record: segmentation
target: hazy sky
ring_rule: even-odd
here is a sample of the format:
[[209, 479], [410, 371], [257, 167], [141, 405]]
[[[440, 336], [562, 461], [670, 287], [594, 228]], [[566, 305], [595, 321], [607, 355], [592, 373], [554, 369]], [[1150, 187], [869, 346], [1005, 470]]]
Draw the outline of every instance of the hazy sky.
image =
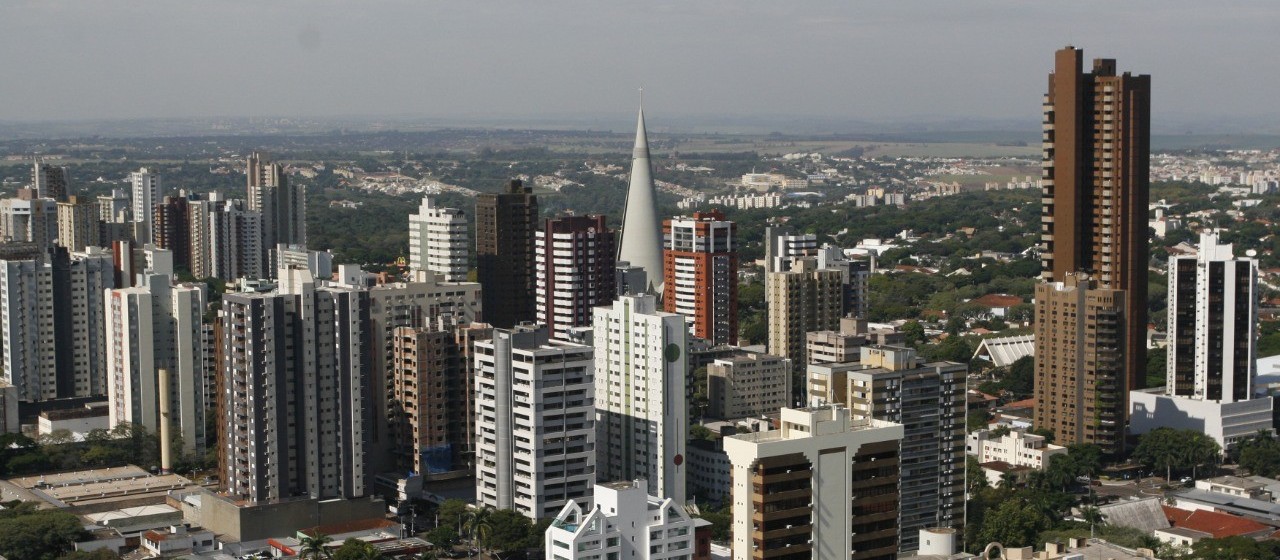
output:
[[543, 117], [629, 113], [636, 104], [636, 88], [644, 86], [647, 113], [667, 115], [824, 115], [869, 119], [920, 118], [1035, 118], [1055, 49], [1072, 43], [1088, 56], [1118, 58], [1120, 69], [1152, 74], [1156, 116], [1280, 116], [1280, 1], [1242, 1], [1223, 6], [1201, 0], [1093, 1], [802, 1], [436, 1], [213, 0], [194, 2], [167, 1], [3, 0], [0, 4], [0, 120], [210, 116], [316, 116], [381, 115]]

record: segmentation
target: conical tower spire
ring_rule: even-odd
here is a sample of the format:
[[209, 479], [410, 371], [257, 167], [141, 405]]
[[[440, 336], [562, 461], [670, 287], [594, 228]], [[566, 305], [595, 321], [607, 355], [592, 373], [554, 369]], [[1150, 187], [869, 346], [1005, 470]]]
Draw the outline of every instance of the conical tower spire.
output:
[[660, 224], [658, 220], [655, 189], [652, 177], [652, 171], [642, 104], [639, 110], [631, 171], [618, 256], [618, 261], [626, 261], [645, 270], [648, 283], [660, 291], [663, 280], [663, 267]]

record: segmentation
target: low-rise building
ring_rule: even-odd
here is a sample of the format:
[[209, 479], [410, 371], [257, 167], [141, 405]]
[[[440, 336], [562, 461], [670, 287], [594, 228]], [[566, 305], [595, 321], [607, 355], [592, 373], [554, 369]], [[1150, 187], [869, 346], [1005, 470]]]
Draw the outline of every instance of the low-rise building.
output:
[[998, 461], [1007, 463], [1014, 466], [1042, 469], [1048, 466], [1052, 456], [1067, 453], [1066, 447], [1048, 443], [1045, 437], [1016, 430], [1000, 430], [1000, 434], [996, 430], [981, 429], [967, 435], [967, 453], [976, 457], [979, 463]]
[[697, 522], [684, 511], [683, 506], [669, 498], [663, 499], [647, 495], [645, 480], [597, 484], [594, 488], [594, 508], [585, 511], [575, 501], [568, 501], [547, 529], [544, 538], [545, 560], [694, 560]]
[[169, 556], [182, 553], [197, 553], [206, 552], [214, 549], [215, 543], [214, 534], [210, 531], [198, 528], [192, 528], [185, 525], [174, 525], [163, 531], [153, 530], [144, 532], [140, 538], [140, 544], [142, 548], [157, 556]]
[[1247, 478], [1232, 476], [1222, 476], [1213, 478], [1195, 481], [1195, 488], [1226, 495], [1249, 498], [1257, 500], [1273, 501], [1273, 497], [1266, 484]]

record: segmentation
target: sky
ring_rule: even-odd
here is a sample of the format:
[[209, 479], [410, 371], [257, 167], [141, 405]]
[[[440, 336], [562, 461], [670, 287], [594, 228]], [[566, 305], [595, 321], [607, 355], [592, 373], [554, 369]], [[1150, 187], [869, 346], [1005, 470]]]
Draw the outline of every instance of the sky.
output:
[[0, 9], [0, 121], [238, 116], [348, 117], [396, 115], [463, 118], [532, 118], [632, 114], [642, 86], [647, 115], [686, 117], [808, 116], [870, 120], [1013, 119], [1035, 122], [1055, 50], [1072, 43], [1088, 57], [1116, 58], [1122, 71], [1152, 74], [1155, 119], [1280, 119], [1276, 92], [1280, 92], [1280, 1], [1242, 0], [1225, 7], [1201, 0], [1166, 0], [1038, 2], [991, 0], [937, 1], [757, 0], [615, 1], [246, 0], [89, 2], [82, 0], [3, 0]]

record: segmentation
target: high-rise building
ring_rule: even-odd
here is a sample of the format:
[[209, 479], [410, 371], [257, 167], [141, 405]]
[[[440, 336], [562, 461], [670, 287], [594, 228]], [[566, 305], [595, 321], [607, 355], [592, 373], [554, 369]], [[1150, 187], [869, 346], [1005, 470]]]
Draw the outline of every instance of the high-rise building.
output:
[[747, 352], [718, 359], [707, 366], [707, 392], [709, 403], [707, 415], [712, 418], [730, 419], [755, 418], [775, 413], [780, 409], [792, 404], [792, 360], [771, 355]]
[[1084, 443], [1097, 444], [1106, 454], [1123, 451], [1125, 422], [1127, 414], [1126, 358], [1128, 353], [1136, 350], [1124, 344], [1129, 317], [1126, 312], [1127, 291], [1102, 288], [1086, 274], [1067, 274], [1062, 281], [1041, 284], [1036, 287], [1036, 311], [1034, 319], [1035, 350], [1035, 426], [1053, 431], [1055, 441], [1063, 444]]
[[881, 327], [872, 329], [864, 318], [846, 316], [839, 320], [839, 330], [812, 331], [805, 334], [805, 364], [809, 367], [815, 364], [835, 364], [859, 361], [861, 348], [868, 345], [901, 345], [905, 343], [905, 334], [893, 328]]
[[607, 225], [605, 215], [589, 216], [568, 216], [547, 220], [545, 228], [536, 239], [535, 248], [535, 300], [537, 307], [536, 317], [538, 322], [547, 326], [551, 337], [560, 339], [571, 328], [591, 325], [593, 308], [613, 302], [616, 290], [615, 233]]
[[[255, 211], [261, 214], [261, 264], [275, 262], [270, 253], [280, 244], [305, 246], [307, 239], [305, 203], [305, 189], [291, 181], [282, 164], [271, 162], [266, 154], [254, 151], [247, 159], [246, 165], [248, 210]], [[265, 270], [266, 275], [274, 277], [276, 270]]]
[[855, 421], [877, 420], [902, 424], [904, 436], [899, 456], [900, 465], [898, 521], [900, 550], [906, 552], [917, 551], [919, 530], [937, 527], [961, 529], [964, 519], [966, 392], [967, 365], [962, 363], [944, 362], [925, 363], [917, 357], [914, 349], [907, 347], [867, 347], [861, 349], [860, 368], [847, 371], [845, 381], [848, 392], [841, 403], [848, 407], [851, 419]]
[[635, 142], [620, 242], [617, 250], [616, 261], [628, 261], [631, 265], [643, 268], [651, 286], [658, 287], [663, 275], [662, 234], [658, 217], [655, 187], [652, 176], [652, 168], [643, 111], [641, 107], [638, 116]]
[[260, 278], [267, 275], [263, 246], [263, 217], [261, 213], [248, 209], [244, 200], [233, 199], [219, 202], [209, 215], [208, 240], [207, 250], [210, 276], [226, 280], [232, 280], [243, 277], [250, 278]]
[[447, 282], [466, 282], [469, 269], [468, 241], [467, 237], [468, 219], [461, 210], [437, 206], [431, 196], [424, 196], [417, 213], [409, 215], [409, 236], [410, 266], [414, 269], [443, 274]]
[[213, 192], [201, 198], [191, 197], [188, 201], [188, 228], [190, 272], [194, 278], [204, 278], [213, 277], [213, 258], [212, 254], [213, 242], [213, 214], [221, 210], [224, 201], [219, 193]]
[[152, 242], [155, 246], [172, 252], [175, 266], [188, 271], [192, 270], [191, 247], [191, 236], [192, 228], [189, 202], [187, 196], [165, 196], [153, 206], [152, 223]]
[[111, 428], [121, 423], [131, 423], [143, 426], [152, 433], [159, 433], [160, 427], [160, 375], [169, 376], [169, 406], [172, 432], [181, 434], [185, 453], [202, 453], [206, 445], [205, 422], [205, 362], [202, 318], [207, 297], [204, 284], [186, 284], [170, 285], [171, 277], [164, 275], [145, 275], [141, 286], [107, 291], [105, 327], [107, 343], [109, 421]]
[[481, 193], [476, 199], [475, 222], [477, 257], [477, 279], [483, 287], [483, 304], [488, 322], [497, 328], [510, 328], [524, 321], [532, 321], [536, 318], [534, 293], [535, 277], [534, 245], [540, 231], [537, 197], [519, 179], [508, 182], [506, 191], [501, 193]]
[[904, 436], [902, 425], [876, 420], [853, 421], [847, 408], [834, 406], [803, 409], [782, 408], [780, 429], [724, 437], [724, 448], [732, 467], [732, 552], [734, 560], [792, 560], [825, 559], [888, 560], [896, 559], [899, 548], [898, 514], [899, 448]]
[[221, 382], [219, 459], [223, 489], [230, 495], [254, 503], [305, 495], [318, 499], [362, 497], [368, 493], [372, 474], [366, 467], [366, 426], [373, 423], [371, 402], [375, 397], [370, 388], [369, 291], [342, 287], [317, 287], [304, 269], [280, 270], [280, 288], [274, 293], [236, 293], [224, 295], [220, 318], [220, 374]]
[[576, 502], [566, 504], [549, 526], [544, 536], [545, 560], [602, 560], [608, 558], [623, 558], [641, 560], [687, 560], [698, 557], [695, 545], [698, 523], [685, 512], [683, 505], [672, 500], [647, 495], [643, 481], [620, 481], [595, 485], [593, 492], [596, 507], [592, 509], [581, 508]]
[[692, 217], [665, 220], [663, 225], [664, 243], [664, 309], [669, 312], [679, 313], [689, 318], [692, 334], [716, 344], [736, 344], [738, 331], [737, 319], [738, 259], [734, 238], [735, 224], [725, 220], [721, 211], [696, 212]]
[[1252, 256], [1236, 258], [1231, 244], [1219, 244], [1216, 233], [1202, 233], [1197, 255], [1170, 257], [1168, 280], [1168, 334], [1166, 387], [1131, 392], [1131, 433], [1141, 434], [1161, 426], [1203, 431], [1225, 448], [1261, 431], [1275, 429], [1272, 417], [1273, 400], [1255, 387], [1256, 365], [1257, 284], [1258, 264]]
[[[1044, 281], [1066, 283], [1068, 274], [1087, 274], [1095, 289], [1122, 292], [1122, 331], [1116, 341], [1122, 362], [1095, 372], [1107, 376], [1092, 387], [1082, 386], [1087, 376], [1071, 375], [1051, 380], [1052, 370], [1068, 367], [1041, 361], [1037, 347], [1037, 383], [1058, 383], [1055, 392], [1081, 394], [1102, 386], [1103, 407], [1119, 412], [1101, 423], [1088, 410], [1059, 407], [1037, 399], [1037, 408], [1062, 434], [1057, 443], [1099, 443], [1114, 450], [1122, 449], [1127, 410], [1127, 391], [1136, 389], [1145, 369], [1147, 298], [1150, 113], [1150, 75], [1118, 74], [1113, 59], [1095, 59], [1091, 72], [1083, 72], [1083, 52], [1070, 46], [1055, 53], [1055, 70], [1050, 76], [1044, 102], [1044, 155], [1042, 179], [1043, 213], [1041, 243]], [[1045, 331], [1045, 336], [1057, 339], [1075, 334], [1064, 328]], [[1100, 427], [1081, 431], [1086, 423]], [[1044, 309], [1037, 299], [1037, 315]]]
[[0, 199], [0, 235], [5, 241], [28, 242], [33, 243], [42, 250], [49, 248], [59, 236], [58, 215], [58, 204], [51, 198], [34, 198], [31, 191], [21, 190], [17, 198]]
[[[387, 283], [368, 288], [370, 300], [370, 324], [368, 329], [372, 348], [371, 366], [373, 394], [381, 396], [371, 402], [375, 422], [365, 428], [368, 439], [368, 462], [371, 472], [386, 472], [397, 468], [395, 449], [402, 444], [396, 438], [394, 425], [389, 422], [387, 394], [392, 390], [395, 361], [393, 350], [396, 327], [426, 327], [444, 322], [457, 326], [451, 328], [460, 339], [458, 346], [459, 352], [469, 352], [474, 338], [482, 337], [482, 333], [471, 332], [471, 328], [481, 328], [481, 286], [476, 282], [445, 282], [441, 275], [415, 271], [412, 281]], [[341, 273], [342, 265], [338, 275], [345, 286], [352, 288], [366, 287]]]
[[438, 324], [430, 327], [399, 327], [394, 330], [391, 399], [388, 405], [388, 414], [393, 420], [392, 430], [402, 468], [427, 476], [468, 469], [474, 442], [473, 370], [471, 350], [476, 340], [487, 339], [492, 330], [483, 324], [463, 326], [437, 320]]
[[100, 230], [96, 203], [82, 196], [70, 195], [65, 202], [57, 202], [58, 243], [71, 251], [83, 251], [87, 248], [100, 246]]
[[104, 290], [115, 287], [111, 255], [97, 248], [79, 254], [60, 249], [31, 258], [0, 261], [0, 332], [4, 379], [18, 388], [19, 398], [24, 401], [37, 401], [57, 398], [106, 394], [106, 351], [104, 329]]
[[68, 168], [61, 166], [56, 166], [36, 161], [33, 167], [32, 189], [35, 197], [51, 199], [57, 201], [65, 201], [70, 194]]
[[[150, 226], [155, 206], [163, 200], [165, 193], [160, 174], [153, 172], [150, 168], [143, 167], [129, 175], [132, 189], [131, 215], [134, 222], [144, 223], [148, 224], [147, 231], [150, 231]], [[148, 235], [143, 239], [137, 240], [141, 243], [150, 242], [152, 237]]]
[[598, 466], [599, 480], [647, 480], [649, 494], [685, 503], [685, 480], [684, 455], [688, 428], [685, 384], [688, 336], [685, 318], [680, 315], [659, 311], [653, 294], [622, 295], [609, 306], [595, 308], [592, 339], [595, 349], [595, 403], [597, 418]]
[[479, 505], [516, 511], [534, 520], [555, 516], [570, 500], [585, 509], [590, 509], [592, 485], [596, 479], [596, 438], [593, 400], [594, 366], [591, 347], [551, 340], [544, 326], [533, 329], [518, 327], [514, 330], [495, 329], [491, 340], [476, 342], [475, 388], [476, 392], [476, 500]]
[[819, 247], [816, 235], [812, 234], [795, 234], [792, 228], [785, 226], [771, 225], [766, 227], [765, 238], [766, 260], [766, 272], [785, 271], [790, 267], [790, 262], [796, 258], [816, 256]]
[[132, 221], [131, 212], [131, 201], [129, 192], [122, 189], [113, 189], [110, 195], [101, 195], [97, 196], [98, 212], [98, 220], [102, 222], [115, 223]]
[[[769, 321], [768, 338], [769, 353], [791, 359], [797, 364], [805, 359], [805, 334], [812, 331], [826, 331], [838, 329], [844, 313], [844, 285], [842, 271], [835, 269], [819, 268], [818, 258], [810, 257], [790, 259], [788, 268], [766, 273], [766, 295]], [[803, 367], [797, 367], [798, 373], [803, 373]]]

